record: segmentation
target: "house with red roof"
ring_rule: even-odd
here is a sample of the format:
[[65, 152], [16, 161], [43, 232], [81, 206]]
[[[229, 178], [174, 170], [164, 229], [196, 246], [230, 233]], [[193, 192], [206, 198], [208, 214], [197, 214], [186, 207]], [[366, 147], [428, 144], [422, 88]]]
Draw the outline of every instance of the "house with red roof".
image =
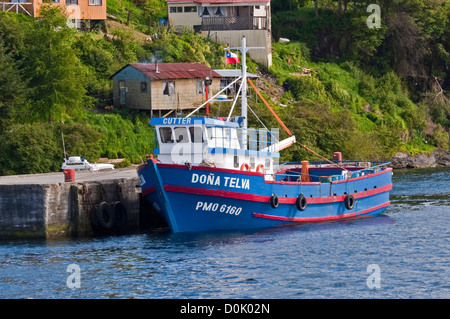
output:
[[[171, 114], [173, 116], [186, 110], [194, 109], [206, 101], [206, 89], [209, 89], [208, 93], [213, 94], [219, 92], [221, 75], [216, 72], [207, 66], [200, 63], [191, 63], [132, 63], [127, 65], [118, 71], [112, 76], [113, 84], [113, 103], [114, 107], [125, 107], [135, 109], [151, 111], [151, 114], [159, 116]], [[205, 86], [205, 80], [211, 80], [210, 86]]]
[[266, 66], [272, 65], [271, 44], [271, 23], [270, 0], [166, 0], [168, 7], [168, 16], [169, 24], [176, 29], [190, 28], [209, 37], [214, 41], [224, 44], [228, 44], [232, 47], [241, 47], [241, 37], [245, 34], [247, 41], [247, 46], [252, 47], [264, 47], [264, 50], [250, 50], [249, 54], [252, 59]]

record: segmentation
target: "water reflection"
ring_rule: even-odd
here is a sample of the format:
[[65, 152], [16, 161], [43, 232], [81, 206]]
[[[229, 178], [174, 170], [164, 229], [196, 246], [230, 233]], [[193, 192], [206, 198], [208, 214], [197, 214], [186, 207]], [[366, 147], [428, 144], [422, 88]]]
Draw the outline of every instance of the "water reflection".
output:
[[[450, 210], [450, 170], [410, 171], [394, 173], [395, 180], [390, 206], [384, 215], [362, 219], [270, 228], [261, 230], [180, 234], [159, 231], [137, 234], [105, 237], [55, 240], [32, 240], [0, 241], [0, 298], [355, 298], [415, 298], [440, 298], [448, 296], [448, 243], [448, 214]], [[382, 270], [382, 289], [375, 292], [365, 286], [367, 264], [378, 263]], [[70, 290], [66, 285], [67, 265], [77, 263], [81, 269], [81, 289]]]

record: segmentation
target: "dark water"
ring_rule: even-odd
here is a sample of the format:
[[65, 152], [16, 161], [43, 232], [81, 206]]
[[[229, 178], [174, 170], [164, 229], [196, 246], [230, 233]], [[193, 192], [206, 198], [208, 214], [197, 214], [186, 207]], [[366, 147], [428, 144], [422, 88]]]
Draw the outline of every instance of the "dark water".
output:
[[[450, 298], [450, 234], [449, 230], [450, 212], [450, 169], [445, 169], [395, 171], [391, 206], [385, 216], [352, 221], [277, 228], [255, 232], [241, 232], [188, 235], [160, 233], [150, 233], [80, 240], [0, 241], [0, 298], [246, 298], [285, 299], [308, 298]], [[75, 263], [79, 268], [79, 282], [72, 277], [68, 284], [76, 286], [72, 289], [67, 286], [67, 277], [77, 275], [66, 268]]]

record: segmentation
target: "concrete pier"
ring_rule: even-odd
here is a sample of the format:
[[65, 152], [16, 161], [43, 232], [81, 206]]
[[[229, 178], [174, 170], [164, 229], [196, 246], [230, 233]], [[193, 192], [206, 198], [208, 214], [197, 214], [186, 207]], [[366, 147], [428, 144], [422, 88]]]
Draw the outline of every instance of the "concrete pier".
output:
[[135, 168], [127, 168], [94, 172], [86, 171], [76, 171], [74, 182], [65, 182], [64, 172], [55, 173], [9, 176], [0, 177], [0, 238], [44, 238], [90, 236], [99, 234], [129, 233], [139, 231], [142, 221], [155, 223], [160, 223], [157, 217], [153, 216], [149, 205], [145, 204], [141, 197], [141, 189]]

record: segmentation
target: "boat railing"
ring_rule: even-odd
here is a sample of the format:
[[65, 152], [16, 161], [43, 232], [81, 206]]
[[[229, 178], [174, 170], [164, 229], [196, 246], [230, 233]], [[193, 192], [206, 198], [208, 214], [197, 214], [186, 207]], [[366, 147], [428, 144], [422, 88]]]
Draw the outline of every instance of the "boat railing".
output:
[[218, 127], [211, 127], [211, 134], [209, 134], [209, 139], [208, 144], [213, 147], [220, 147], [234, 149], [258, 151], [269, 148], [270, 152], [270, 146], [278, 142], [279, 132], [275, 131], [271, 131], [264, 129], [260, 129], [238, 128], [234, 129]]
[[[332, 161], [341, 167], [346, 167], [346, 170], [342, 170], [341, 174], [335, 174], [326, 176], [313, 174], [306, 174], [296, 170], [289, 169], [285, 169], [281, 172], [275, 174], [275, 181], [285, 181], [300, 182], [302, 174], [308, 176], [312, 182], [332, 182], [356, 178], [375, 173], [385, 170], [389, 166], [390, 162], [376, 161]], [[331, 166], [329, 162], [321, 161], [309, 161], [309, 167], [328, 167], [336, 169], [338, 166]], [[295, 168], [299, 168], [300, 162], [288, 162], [280, 165], [279, 167], [285, 166], [292, 166]], [[360, 169], [354, 169], [348, 170], [350, 164], [353, 168], [364, 167]]]
[[[309, 161], [309, 166], [312, 167], [334, 167], [329, 163], [331, 162], [340, 167], [354, 166], [357, 167], [369, 167], [382, 166], [386, 166], [390, 164], [390, 162], [382, 161], [364, 161], [344, 160], [335, 160], [331, 161]], [[284, 163], [282, 163], [278, 166], [300, 165], [301, 165], [301, 162], [288, 162]]]

